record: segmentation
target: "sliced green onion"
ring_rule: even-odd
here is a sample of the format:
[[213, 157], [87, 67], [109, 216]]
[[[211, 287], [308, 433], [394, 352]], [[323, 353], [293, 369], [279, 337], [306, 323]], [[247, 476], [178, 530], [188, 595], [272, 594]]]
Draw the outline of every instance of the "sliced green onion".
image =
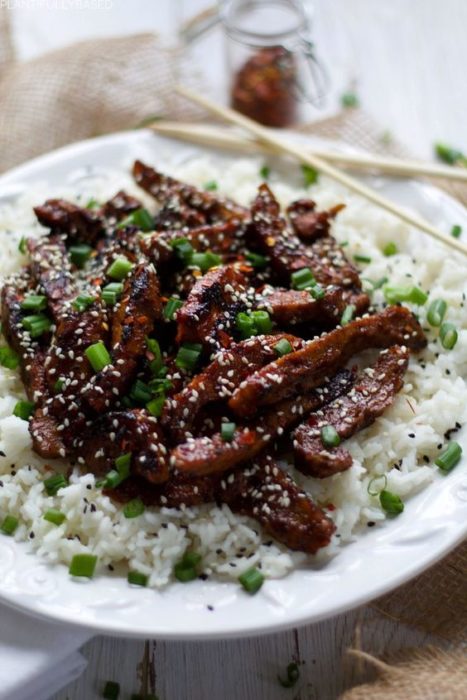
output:
[[444, 472], [449, 472], [457, 465], [461, 458], [462, 452], [462, 448], [458, 442], [451, 441], [446, 448], [438, 457], [435, 461], [435, 464]]
[[156, 395], [163, 393], [172, 389], [173, 385], [171, 381], [165, 378], [165, 375], [167, 371], [167, 367], [163, 367], [159, 372], [158, 376], [153, 379], [149, 381], [148, 385], [152, 393]]
[[255, 594], [262, 586], [264, 582], [264, 577], [262, 573], [256, 567], [252, 567], [239, 576], [239, 581], [243, 587], [247, 592], [251, 594]]
[[152, 392], [147, 384], [138, 379], [137, 379], [132, 387], [129, 395], [132, 400], [136, 402], [145, 404], [152, 399]]
[[27, 239], [24, 237], [22, 237], [18, 245], [18, 250], [22, 255], [26, 254], [27, 250]]
[[21, 309], [31, 311], [39, 312], [44, 310], [47, 306], [47, 301], [46, 296], [42, 295], [29, 295], [20, 303]]
[[193, 343], [185, 343], [180, 348], [175, 359], [175, 363], [178, 368], [189, 371], [194, 370], [199, 360], [202, 349], [202, 345]]
[[185, 566], [194, 567], [198, 566], [202, 559], [201, 555], [194, 551], [188, 551], [183, 555], [182, 562]]
[[19, 521], [16, 517], [11, 515], [7, 515], [4, 519], [0, 527], [0, 531], [5, 535], [12, 536], [16, 530], [19, 525]]
[[118, 487], [122, 482], [124, 480], [117, 470], [110, 470], [106, 475], [102, 483], [103, 488], [112, 489]]
[[183, 306], [183, 302], [179, 299], [175, 298], [170, 298], [167, 302], [164, 308], [163, 314], [165, 319], [169, 320], [173, 320], [174, 315], [179, 308]]
[[264, 180], [268, 180], [270, 176], [270, 167], [266, 165], [263, 165], [260, 169], [259, 173], [260, 177]]
[[247, 251], [245, 254], [245, 258], [253, 268], [261, 269], [265, 268], [269, 260], [264, 256], [253, 252]]
[[286, 678], [282, 678], [281, 676], [278, 676], [278, 681], [282, 687], [286, 688], [290, 688], [294, 686], [298, 681], [300, 676], [300, 672], [297, 663], [292, 662], [288, 664], [286, 671]]
[[355, 261], [365, 263], [370, 263], [372, 259], [371, 257], [364, 255], [360, 254], [356, 254], [353, 256]]
[[273, 348], [279, 356], [283, 356], [292, 352], [293, 348], [290, 342], [285, 338], [283, 338], [279, 341], [273, 347]]
[[139, 498], [135, 498], [130, 501], [124, 506], [123, 511], [124, 517], [128, 519], [132, 519], [137, 517], [143, 514], [145, 510], [144, 504]]
[[199, 267], [202, 272], [206, 272], [213, 267], [218, 266], [221, 262], [221, 258], [219, 255], [215, 254], [210, 251], [206, 252], [194, 252], [190, 259], [190, 263], [188, 263], [192, 266]]
[[301, 290], [307, 289], [315, 285], [316, 281], [312, 272], [310, 268], [303, 268], [296, 271], [291, 274], [291, 285], [292, 289]]
[[53, 496], [57, 494], [59, 490], [68, 486], [68, 483], [63, 474], [55, 474], [48, 478], [43, 481], [43, 483], [46, 491], [49, 496]]
[[325, 425], [321, 427], [320, 435], [321, 433], [321, 441], [325, 447], [337, 447], [341, 441], [339, 435], [336, 430], [332, 425]]
[[84, 554], [77, 554], [73, 556], [69, 568], [69, 574], [73, 576], [80, 577], [93, 578], [94, 573], [97, 562], [97, 556], [83, 553]]
[[340, 325], [343, 326], [347, 325], [353, 318], [356, 309], [355, 305], [351, 304], [346, 306], [342, 314], [340, 321]]
[[85, 207], [87, 209], [95, 209], [100, 207], [99, 203], [96, 199], [92, 198], [90, 198], [86, 204]]
[[95, 297], [88, 295], [78, 295], [72, 303], [73, 308], [80, 312], [84, 311], [92, 305], [95, 301]]
[[127, 580], [129, 584], [137, 586], [146, 587], [148, 583], [149, 578], [147, 575], [137, 571], [128, 572]]
[[302, 164], [301, 169], [303, 174], [304, 184], [307, 187], [317, 182], [319, 178], [319, 173], [315, 168], [311, 166], [306, 164]]
[[382, 507], [388, 514], [395, 515], [402, 513], [404, 509], [404, 504], [401, 499], [398, 495], [386, 490], [382, 490], [379, 495], [380, 503]]
[[31, 338], [35, 338], [39, 337], [50, 330], [52, 323], [50, 319], [46, 316], [42, 314], [27, 316], [22, 319], [22, 323], [23, 327], [27, 330]]
[[269, 333], [272, 329], [272, 322], [268, 312], [261, 310], [257, 310], [255, 311], [251, 311], [250, 315], [257, 330], [258, 334], [265, 334]]
[[62, 388], [63, 389], [65, 382], [65, 380], [61, 378], [57, 380], [54, 385], [54, 392], [57, 393], [61, 392]]
[[13, 370], [17, 368], [20, 362], [19, 355], [9, 347], [0, 347], [0, 363], [2, 366]]
[[125, 279], [134, 266], [127, 258], [123, 257], [117, 257], [110, 266], [107, 271], [107, 276], [117, 281], [121, 281]]
[[173, 249], [178, 257], [186, 264], [190, 264], [190, 262], [194, 253], [194, 249], [193, 247], [187, 238], [178, 238], [171, 241], [170, 244]]
[[181, 560], [174, 567], [174, 576], [181, 582], [185, 583], [194, 580], [197, 576], [197, 568], [201, 560], [201, 555], [195, 552], [186, 552]]
[[236, 423], [232, 422], [228, 422], [226, 423], [222, 423], [221, 428], [221, 436], [224, 441], [229, 442], [233, 440], [236, 428]]
[[316, 284], [313, 286], [308, 290], [312, 297], [316, 300], [318, 300], [324, 298], [325, 294], [325, 290], [318, 284]]
[[395, 242], [389, 242], [384, 246], [383, 250], [383, 254], [388, 257], [394, 255], [398, 253], [398, 248]]
[[442, 143], [435, 143], [435, 152], [439, 159], [447, 163], [452, 165], [461, 162], [465, 165], [466, 159], [463, 153], [459, 150]]
[[373, 282], [372, 281], [373, 287], [373, 289], [376, 290], [381, 288], [388, 282], [388, 278], [387, 277], [383, 277], [379, 279]]
[[125, 218], [117, 225], [117, 230], [129, 226], [134, 226], [143, 231], [146, 232], [153, 230], [155, 225], [154, 217], [144, 208], [139, 208]]
[[70, 257], [73, 264], [75, 264], [79, 269], [83, 268], [85, 264], [91, 256], [92, 250], [91, 246], [84, 244], [78, 244], [69, 248]]
[[167, 397], [163, 393], [157, 396], [146, 403], [146, 408], [151, 415], [155, 417], [160, 417], [162, 414], [164, 405]]
[[43, 519], [59, 527], [66, 519], [66, 515], [60, 511], [56, 509], [50, 509], [45, 512]]
[[99, 372], [111, 363], [111, 357], [102, 341], [98, 341], [98, 342], [90, 346], [85, 350], [85, 354], [87, 358], [95, 372]]
[[104, 687], [102, 697], [106, 700], [118, 700], [120, 693], [120, 686], [118, 683], [111, 681], [107, 681]]
[[343, 108], [354, 108], [359, 106], [359, 99], [357, 95], [353, 92], [346, 92], [341, 95], [340, 101]]
[[[387, 475], [380, 475], [372, 478], [369, 482], [367, 487], [367, 491], [369, 495], [374, 496], [379, 496], [380, 492], [386, 489], [387, 483]], [[380, 489], [376, 484], [382, 479], [383, 484]]]
[[236, 317], [236, 326], [237, 330], [241, 333], [241, 337], [245, 339], [257, 334], [257, 330], [255, 324], [251, 316], [243, 312], [239, 312]]
[[114, 306], [122, 293], [124, 287], [123, 283], [119, 282], [115, 282], [107, 285], [103, 287], [101, 296], [104, 303], [108, 306]]
[[453, 349], [457, 342], [458, 338], [458, 333], [456, 328], [454, 324], [447, 322], [443, 322], [440, 328], [440, 332], [439, 332], [441, 343], [443, 348], [449, 350]]
[[154, 357], [152, 361], [151, 359], [150, 366], [151, 372], [156, 375], [162, 369], [163, 365], [162, 355], [159, 343], [156, 339], [146, 337], [146, 342], [148, 350]]
[[24, 401], [18, 401], [15, 406], [13, 411], [13, 415], [25, 421], [29, 420], [29, 419], [34, 411], [35, 404], [31, 402], [22, 400]]
[[131, 451], [122, 455], [115, 459], [115, 465], [120, 476], [123, 479], [127, 478], [130, 474], [130, 470], [132, 455]]
[[461, 236], [462, 232], [462, 227], [459, 225], [453, 225], [451, 229], [451, 236], [455, 238], [459, 238]]
[[432, 302], [429, 307], [427, 314], [427, 320], [430, 325], [436, 327], [440, 327], [447, 310], [447, 303], [441, 299], [437, 299]]
[[418, 305], [424, 305], [428, 297], [420, 288], [413, 286], [392, 286], [386, 285], [383, 290], [386, 301], [389, 303], [409, 302]]
[[215, 191], [218, 189], [218, 185], [216, 181], [212, 180], [207, 182], [204, 184], [204, 189], [207, 191]]

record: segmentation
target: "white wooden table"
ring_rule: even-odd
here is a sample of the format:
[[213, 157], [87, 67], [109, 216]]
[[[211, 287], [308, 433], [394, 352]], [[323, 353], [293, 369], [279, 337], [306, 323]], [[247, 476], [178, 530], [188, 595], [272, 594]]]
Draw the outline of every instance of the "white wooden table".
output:
[[[467, 150], [465, 70], [467, 63], [467, 43], [464, 36], [467, 23], [467, 2], [460, 0], [315, 0], [315, 34], [318, 47], [330, 69], [334, 83], [331, 107], [337, 103], [337, 96], [355, 78], [362, 106], [420, 157], [431, 157], [433, 141], [442, 140]], [[344, 650], [354, 643], [356, 631], [361, 630], [363, 647], [376, 653], [384, 649], [423, 643], [424, 635], [375, 616], [370, 609], [363, 609], [302, 629], [255, 639], [204, 643], [144, 642], [98, 638], [87, 644], [83, 652], [89, 660], [88, 668], [81, 678], [56, 696], [54, 700], [90, 700], [100, 697], [103, 681], [110, 678], [121, 683], [123, 697], [140, 690], [142, 668], [149, 681], [148, 691], [156, 692], [161, 700], [216, 700], [221, 697], [225, 700], [334, 699], [355, 677], [355, 669], [343, 660]], [[40, 3], [29, 2], [15, 9], [15, 35], [21, 55], [26, 58], [56, 46], [81, 38], [154, 29], [164, 32], [170, 26], [170, 7], [174, 0], [110, 0], [106, 11], [78, 9], [63, 10], [43, 9]], [[292, 690], [282, 689], [276, 678], [293, 658], [302, 661], [300, 681]], [[210, 52], [211, 81], [219, 86], [222, 79]], [[184, 1], [191, 11], [206, 4], [200, 0]], [[205, 47], [220, 50], [214, 35], [206, 42]]]

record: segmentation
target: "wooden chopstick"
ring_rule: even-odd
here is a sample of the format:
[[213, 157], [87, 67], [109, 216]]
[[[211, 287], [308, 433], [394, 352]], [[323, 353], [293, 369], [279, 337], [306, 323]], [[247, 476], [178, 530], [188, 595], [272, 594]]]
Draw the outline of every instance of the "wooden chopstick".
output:
[[301, 163], [306, 164], [326, 175], [375, 204], [383, 208], [407, 223], [424, 231], [437, 240], [458, 251], [467, 255], [467, 245], [458, 239], [446, 235], [426, 221], [409, 212], [382, 196], [367, 186], [339, 170], [318, 156], [304, 151], [302, 146], [285, 141], [282, 137], [270, 131], [251, 119], [230, 108], [224, 107], [182, 86], [177, 86], [176, 91], [191, 101], [203, 107], [208, 111], [226, 121], [241, 127], [261, 141], [274, 147], [280, 152], [291, 156]]
[[[374, 155], [335, 152], [313, 148], [309, 149], [311, 153], [331, 163], [342, 165], [347, 168], [359, 171], [377, 171], [381, 173], [398, 176], [422, 176], [467, 182], [467, 168], [441, 165], [441, 164]], [[193, 143], [222, 148], [238, 152], [252, 153], [277, 154], [279, 150], [269, 144], [263, 144], [253, 139], [245, 137], [228, 127], [167, 121], [159, 121], [149, 124], [149, 128], [162, 135], [187, 141]]]

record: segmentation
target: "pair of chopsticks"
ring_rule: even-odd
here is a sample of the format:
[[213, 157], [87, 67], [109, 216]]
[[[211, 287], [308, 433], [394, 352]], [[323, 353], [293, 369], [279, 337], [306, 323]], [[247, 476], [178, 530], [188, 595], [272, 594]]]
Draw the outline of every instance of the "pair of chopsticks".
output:
[[[302, 145], [295, 144], [251, 119], [230, 108], [221, 106], [202, 96], [184, 87], [177, 87], [176, 90], [180, 95], [201, 106], [214, 115], [233, 125], [238, 126], [255, 138], [259, 143], [273, 152], [291, 156], [299, 162], [310, 166], [333, 179], [364, 198], [388, 211], [405, 222], [422, 230], [437, 240], [458, 251], [467, 255], [467, 244], [458, 239], [445, 234], [425, 220], [402, 208], [364, 184], [343, 172], [333, 165], [329, 153], [324, 154], [305, 150]], [[404, 174], [434, 174], [426, 172], [422, 173], [417, 165], [417, 170], [406, 170]], [[157, 122], [151, 127], [162, 134], [164, 126]], [[351, 164], [345, 163], [341, 154], [335, 154], [335, 161], [345, 165]], [[231, 147], [238, 142], [238, 137], [231, 134], [229, 138]], [[423, 168], [442, 168], [444, 177], [446, 170], [452, 171], [441, 166], [427, 165]], [[182, 136], [180, 129], [177, 135], [172, 128], [171, 136]], [[355, 164], [357, 156], [350, 156], [346, 154], [345, 159], [352, 158]], [[219, 139], [216, 144], [212, 139], [210, 145], [223, 145]], [[459, 173], [456, 179], [466, 179], [462, 171], [462, 178]], [[166, 124], [166, 136], [169, 128]], [[435, 175], [439, 177], [439, 169]], [[205, 130], [203, 137], [207, 138]], [[207, 140], [201, 141], [197, 140], [206, 144]], [[408, 162], [407, 167], [413, 165]], [[199, 131], [198, 136], [203, 132]]]

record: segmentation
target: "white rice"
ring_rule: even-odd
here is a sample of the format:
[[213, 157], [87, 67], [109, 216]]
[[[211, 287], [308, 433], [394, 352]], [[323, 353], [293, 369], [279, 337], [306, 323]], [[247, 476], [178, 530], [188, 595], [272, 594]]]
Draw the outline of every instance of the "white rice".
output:
[[[377, 497], [368, 494], [368, 482], [385, 473], [389, 489], [405, 499], [430, 483], [437, 468], [432, 464], [445, 440], [444, 434], [458, 422], [464, 424], [466, 417], [467, 326], [463, 300], [467, 285], [467, 265], [463, 259], [451, 255], [390, 216], [323, 178], [320, 183], [307, 191], [298, 186], [277, 180], [273, 174], [271, 184], [282, 205], [302, 196], [312, 195], [321, 209], [344, 200], [347, 206], [334, 223], [333, 234], [341, 241], [348, 241], [347, 254], [363, 253], [373, 260], [364, 267], [363, 276], [374, 281], [386, 275], [394, 285], [416, 284], [429, 293], [429, 301], [443, 297], [449, 304], [446, 318], [459, 328], [459, 339], [453, 351], [444, 351], [437, 339], [437, 331], [429, 331], [429, 348], [411, 359], [404, 386], [390, 410], [347, 443], [355, 462], [349, 471], [324, 480], [308, 478], [293, 470], [294, 476], [318, 503], [335, 507], [330, 513], [337, 525], [337, 535], [319, 558], [334, 554], [341, 545], [360, 535], [367, 525], [386, 520]], [[42, 483], [45, 476], [58, 469], [69, 470], [67, 463], [49, 465], [32, 452], [27, 423], [11, 415], [16, 402], [25, 396], [17, 372], [0, 367], [0, 462], [0, 521], [9, 513], [21, 521], [14, 536], [17, 541], [27, 540], [31, 549], [49, 561], [68, 564], [75, 553], [92, 552], [98, 556], [100, 568], [120, 562], [149, 575], [149, 586], [162, 587], [171, 580], [173, 567], [189, 547], [203, 555], [204, 573], [226, 579], [237, 578], [244, 569], [259, 564], [267, 577], [280, 577], [296, 567], [312, 564], [312, 559], [273, 542], [253, 520], [234, 515], [227, 506], [208, 505], [180, 510], [150, 508], [139, 518], [127, 520], [118, 506], [96, 489], [94, 475], [72, 471], [69, 485], [53, 497], [47, 496]], [[73, 187], [51, 188], [39, 182], [33, 193], [10, 204], [0, 205], [0, 277], [15, 271], [26, 261], [17, 249], [22, 235], [40, 235], [42, 230], [35, 221], [31, 206], [53, 195], [84, 202], [92, 197], [103, 201], [122, 188], [142, 198], [150, 209], [152, 205], [127, 174], [126, 163], [121, 171], [78, 179]], [[255, 159], [239, 160], [228, 167], [214, 160], [198, 158], [177, 167], [165, 162], [157, 166], [199, 186], [215, 178], [221, 191], [247, 205], [255, 195], [261, 163]], [[52, 507], [66, 513], [67, 520], [58, 527], [43, 520], [43, 513]], [[401, 252], [389, 259], [380, 252], [389, 241], [396, 241]], [[428, 303], [417, 310], [424, 328]], [[380, 290], [373, 297], [378, 304], [384, 300]]]

